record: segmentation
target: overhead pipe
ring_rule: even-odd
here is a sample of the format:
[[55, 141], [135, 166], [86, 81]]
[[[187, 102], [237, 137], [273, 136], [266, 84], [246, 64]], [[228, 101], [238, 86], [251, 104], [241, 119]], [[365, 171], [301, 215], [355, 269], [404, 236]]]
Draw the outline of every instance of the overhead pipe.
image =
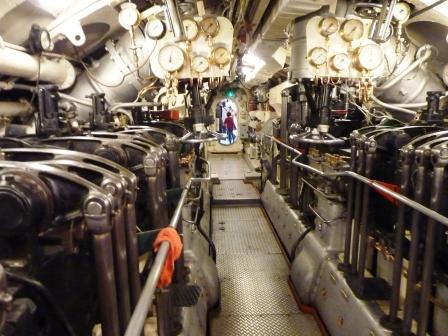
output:
[[23, 99], [18, 100], [20, 101], [0, 101], [0, 117], [23, 117], [31, 115], [33, 111], [33, 108], [31, 104], [27, 101]]
[[0, 37], [0, 74], [10, 76], [23, 78], [32, 81], [41, 80], [39, 81], [48, 82], [56, 85], [61, 89], [66, 89], [73, 85], [76, 79], [76, 73], [72, 64], [64, 58], [51, 59], [45, 56], [39, 56], [31, 55], [27, 53], [7, 46], [3, 42]]

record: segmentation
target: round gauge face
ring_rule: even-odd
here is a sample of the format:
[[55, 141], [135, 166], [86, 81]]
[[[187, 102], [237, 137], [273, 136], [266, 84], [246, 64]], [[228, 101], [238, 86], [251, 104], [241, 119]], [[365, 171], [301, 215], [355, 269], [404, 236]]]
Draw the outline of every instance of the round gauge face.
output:
[[411, 8], [410, 8], [409, 4], [408, 4], [404, 2], [400, 2], [396, 4], [393, 11], [393, 18], [397, 21], [402, 23], [408, 20], [410, 16], [411, 12]]
[[317, 67], [320, 66], [324, 65], [327, 61], [328, 54], [327, 50], [321, 47], [317, 47], [315, 48], [314, 48], [310, 51], [308, 56], [308, 60], [312, 65]]
[[218, 66], [222, 66], [230, 62], [230, 53], [226, 48], [222, 47], [219, 47], [213, 50], [212, 57], [214, 61]]
[[364, 32], [364, 25], [362, 21], [357, 19], [350, 19], [348, 20], [347, 20], [342, 24], [340, 33], [342, 38], [343, 39], [348, 42], [351, 42], [355, 40], [359, 39], [363, 36]]
[[333, 56], [332, 57], [330, 61], [330, 65], [335, 71], [340, 72], [345, 70], [349, 67], [351, 62], [349, 56], [344, 53], [340, 53]]
[[42, 50], [45, 51], [51, 51], [53, 44], [51, 40], [50, 33], [48, 32], [49, 31], [44, 29], [40, 31], [39, 42]]
[[165, 71], [169, 72], [173, 72], [177, 71], [182, 68], [183, 64], [184, 64], [185, 58], [184, 54], [181, 48], [176, 45], [166, 45], [160, 49], [158, 57], [158, 61], [160, 65]]
[[199, 32], [199, 28], [197, 22], [193, 19], [184, 19], [183, 22], [184, 30], [188, 41], [193, 41], [197, 37]]
[[319, 31], [321, 35], [327, 37], [335, 33], [339, 30], [339, 22], [336, 17], [330, 16], [328, 17], [322, 18], [320, 22], [319, 23]]
[[217, 35], [219, 31], [219, 27], [220, 28], [218, 19], [215, 17], [206, 17], [201, 21], [200, 25], [202, 31], [205, 35], [213, 37]]
[[166, 28], [164, 22], [159, 19], [153, 19], [148, 21], [145, 27], [145, 32], [148, 37], [155, 40], [160, 39], [165, 34]]
[[376, 69], [382, 64], [384, 55], [382, 50], [379, 45], [373, 44], [370, 44], [359, 47], [357, 51], [356, 56], [357, 65], [361, 68], [366, 70], [371, 71]]
[[193, 57], [191, 64], [193, 70], [198, 73], [202, 73], [206, 71], [209, 67], [209, 63], [207, 58], [203, 56], [199, 55]]
[[139, 20], [139, 13], [135, 5], [131, 3], [127, 3], [123, 5], [118, 17], [120, 25], [124, 27], [125, 29], [129, 29], [134, 26], [138, 24]]

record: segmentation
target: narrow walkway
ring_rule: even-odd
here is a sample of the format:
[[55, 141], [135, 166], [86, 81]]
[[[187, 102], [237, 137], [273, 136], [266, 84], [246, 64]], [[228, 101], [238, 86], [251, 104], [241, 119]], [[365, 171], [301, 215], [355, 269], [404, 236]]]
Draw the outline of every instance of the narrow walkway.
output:
[[225, 336], [229, 335], [242, 336], [250, 335], [283, 336], [316, 336], [321, 335], [313, 317], [300, 312], [288, 283], [288, 265], [282, 252], [281, 247], [275, 236], [271, 225], [265, 215], [260, 202], [260, 194], [251, 184], [243, 184], [244, 172], [249, 169], [240, 155], [212, 155], [210, 159], [213, 172], [219, 175], [222, 184], [214, 186], [213, 227], [213, 237], [217, 250], [217, 263], [221, 286], [221, 311], [211, 320], [210, 329], [212, 336]]

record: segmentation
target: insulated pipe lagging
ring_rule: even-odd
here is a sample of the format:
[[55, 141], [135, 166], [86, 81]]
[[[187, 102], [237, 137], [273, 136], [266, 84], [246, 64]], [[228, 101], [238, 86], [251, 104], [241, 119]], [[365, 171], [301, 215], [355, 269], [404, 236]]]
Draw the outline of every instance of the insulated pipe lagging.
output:
[[43, 82], [48, 82], [56, 85], [61, 89], [69, 88], [75, 82], [76, 76], [75, 70], [71, 63], [64, 59], [63, 58], [53, 59], [43, 56], [38, 57], [6, 46], [0, 46], [0, 74], [5, 75], [23, 78], [31, 81], [35, 81], [38, 79]]
[[25, 100], [20, 100], [18, 101], [0, 101], [0, 117], [24, 117], [30, 115], [33, 111], [33, 109], [30, 103]]

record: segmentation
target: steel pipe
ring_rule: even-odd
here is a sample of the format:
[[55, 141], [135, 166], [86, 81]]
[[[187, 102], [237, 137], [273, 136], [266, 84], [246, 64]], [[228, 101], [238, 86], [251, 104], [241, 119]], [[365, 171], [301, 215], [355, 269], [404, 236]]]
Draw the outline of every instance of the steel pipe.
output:
[[[161, 272], [167, 257], [170, 246], [169, 241], [163, 241], [161, 244], [156, 256], [152, 267], [147, 278], [139, 300], [126, 330], [125, 336], [139, 336], [141, 333], [149, 310], [152, 305], [157, 284], [160, 278]], [[208, 166], [208, 176], [204, 178], [198, 177], [190, 178], [185, 186], [170, 222], [169, 227], [176, 229], [181, 218], [183, 206], [184, 206], [187, 200], [189, 190], [191, 187], [192, 183], [207, 182], [211, 181], [211, 171], [209, 162], [205, 161]]]
[[[437, 229], [437, 223], [433, 218], [428, 221], [425, 240], [425, 248], [423, 264], [423, 272], [422, 285], [418, 318], [418, 325], [417, 336], [425, 336], [427, 331], [430, 307], [430, 301], [432, 286], [432, 282], [434, 267], [434, 262], [436, 249], [435, 245]], [[444, 180], [445, 170], [447, 162], [445, 162], [434, 167], [434, 175], [432, 184], [431, 201], [430, 207], [437, 211], [441, 211], [443, 195], [444, 191], [442, 187]]]
[[126, 212], [126, 230], [127, 250], [129, 274], [130, 287], [131, 299], [131, 308], [134, 308], [136, 305], [141, 292], [141, 287], [139, 275], [138, 258], [138, 248], [137, 231], [136, 218], [135, 207], [135, 203], [128, 203], [125, 208]]
[[108, 336], [115, 336], [119, 335], [118, 309], [117, 304], [117, 298], [115, 284], [115, 278], [113, 266], [112, 238], [110, 232], [100, 234], [93, 234], [94, 255], [97, 273], [97, 278], [100, 302], [100, 307], [102, 330], [103, 335]]
[[0, 44], [0, 74], [5, 75], [23, 78], [31, 81], [35, 81], [39, 78], [40, 81], [56, 84], [61, 89], [66, 89], [73, 85], [77, 76], [73, 65], [65, 59], [61, 58], [53, 59], [43, 56], [35, 56]]
[[117, 284], [117, 294], [119, 313], [120, 329], [123, 333], [130, 318], [131, 312], [129, 280], [127, 259], [126, 238], [124, 215], [122, 209], [116, 209], [112, 220], [113, 224], [112, 228], [113, 248], [115, 267], [115, 276]]

